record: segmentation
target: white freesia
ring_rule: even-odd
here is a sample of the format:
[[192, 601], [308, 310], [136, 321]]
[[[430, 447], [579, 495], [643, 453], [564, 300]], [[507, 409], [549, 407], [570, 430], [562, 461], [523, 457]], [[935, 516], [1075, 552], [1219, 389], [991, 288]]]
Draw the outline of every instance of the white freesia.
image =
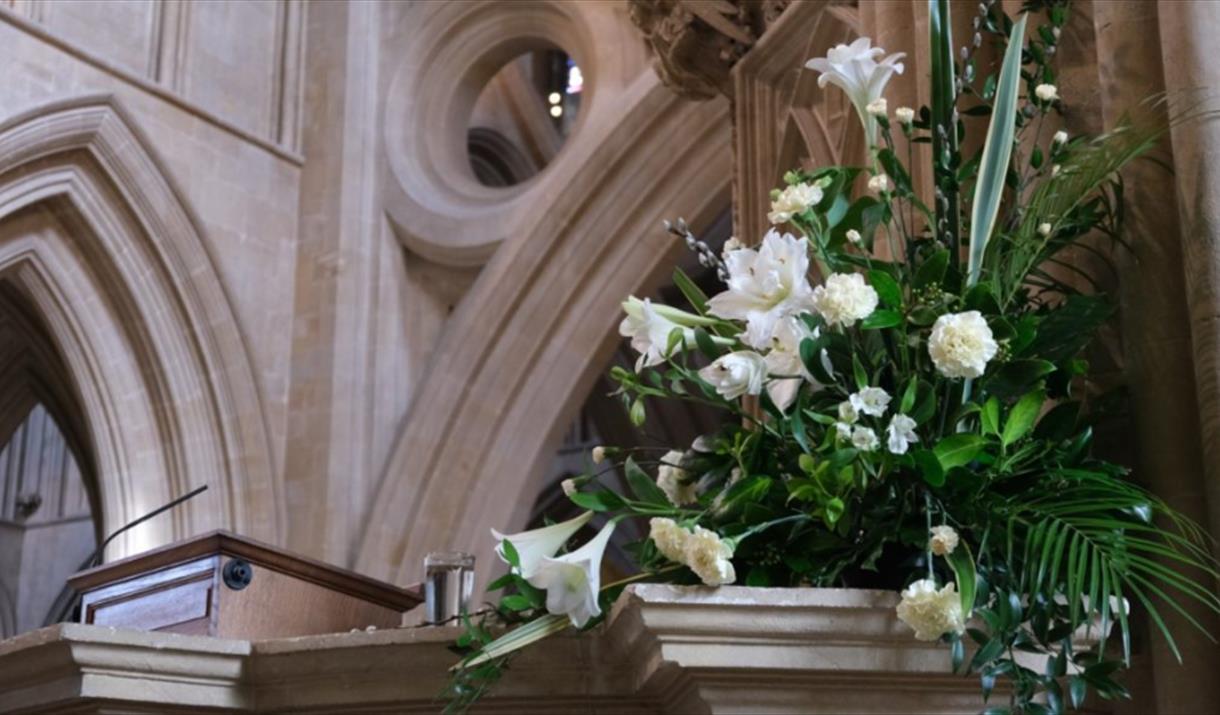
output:
[[904, 414], [896, 414], [891, 420], [887, 430], [887, 447], [890, 452], [898, 455], [905, 454], [908, 450], [910, 444], [918, 442], [919, 438], [915, 432], [916, 423], [914, 419]]
[[877, 58], [885, 54], [882, 48], [872, 47], [870, 38], [862, 36], [849, 45], [840, 44], [830, 49], [825, 57], [809, 59], [805, 66], [821, 73], [818, 79], [818, 86], [824, 88], [828, 82], [834, 84], [846, 92], [864, 125], [869, 145], [875, 145], [876, 123], [867, 112], [868, 105], [882, 96], [885, 87], [894, 73], [902, 74], [904, 67], [898, 60], [904, 57], [903, 53], [891, 54], [878, 62]]
[[1069, 138], [1069, 136], [1067, 132], [1063, 130], [1059, 130], [1053, 135], [1052, 142], [1057, 145], [1061, 145], [1067, 142]]
[[659, 517], [655, 517], [650, 520], [650, 530], [649, 537], [654, 543], [659, 553], [667, 559], [677, 563], [682, 563], [684, 558], [686, 542], [690, 532], [680, 526], [672, 519]]
[[889, 190], [889, 177], [883, 173], [872, 176], [868, 181], [867, 186], [869, 190], [875, 193], [881, 193]]
[[986, 321], [978, 311], [968, 311], [962, 313], [941, 315], [934, 324], [928, 343], [929, 354], [936, 368], [944, 375], [951, 378], [976, 378], [984, 373], [988, 362], [995, 356], [998, 346]]
[[853, 425], [850, 423], [840, 421], [835, 422], [836, 435], [840, 440], [849, 441], [852, 439]]
[[860, 451], [869, 452], [876, 450], [879, 446], [879, 441], [874, 431], [870, 428], [857, 425], [852, 432], [851, 437], [851, 441], [853, 446]]
[[823, 197], [823, 189], [817, 184], [801, 183], [786, 187], [772, 203], [768, 218], [772, 224], [779, 224], [787, 222], [794, 216], [802, 213], [820, 202]]
[[1035, 94], [1037, 98], [1043, 102], [1051, 102], [1057, 100], [1059, 97], [1056, 85], [1043, 83], [1045, 84], [1040, 84], [1035, 87]]
[[803, 380], [813, 381], [800, 357], [800, 344], [806, 339], [816, 339], [819, 331], [809, 329], [803, 320], [794, 316], [784, 318], [777, 326], [773, 338], [772, 350], [764, 357], [768, 376], [779, 376], [779, 379], [769, 379], [766, 384], [768, 394], [779, 410], [786, 410], [795, 399]]
[[853, 424], [858, 420], [859, 412], [854, 403], [849, 399], [839, 403], [838, 408], [838, 412], [839, 420], [849, 425]]
[[883, 389], [878, 387], [866, 387], [849, 396], [849, 402], [856, 412], [872, 416], [879, 417], [883, 415], [891, 400], [891, 396]]
[[535, 587], [546, 591], [546, 609], [551, 614], [568, 616], [572, 625], [579, 628], [601, 613], [598, 598], [600, 587], [600, 573], [603, 554], [616, 523], [612, 521], [606, 524], [593, 539], [575, 551], [556, 557], [545, 557], [531, 576], [526, 577], [528, 582]]
[[698, 502], [696, 487], [694, 481], [687, 481], [687, 472], [680, 467], [685, 455], [683, 451], [671, 450], [661, 458], [661, 464], [658, 469], [657, 484], [674, 506], [681, 506]]
[[848, 326], [871, 315], [876, 308], [879, 300], [876, 291], [866, 283], [862, 275], [857, 273], [843, 274], [836, 274], [829, 275], [824, 285], [818, 287], [813, 290], [812, 301], [813, 307], [829, 325], [837, 325]]
[[847, 240], [853, 244], [860, 244], [862, 240], [862, 237], [859, 231], [855, 229], [849, 229], [845, 235]]
[[870, 102], [866, 107], [866, 111], [871, 115], [875, 117], [879, 117], [886, 116], [888, 111], [888, 107], [886, 99], [883, 96]]
[[508, 564], [504, 551], [504, 541], [510, 541], [517, 553], [521, 576], [528, 578], [537, 570], [543, 559], [555, 555], [592, 517], [594, 512], [588, 511], [573, 519], [541, 528], [507, 535], [492, 529], [491, 533], [498, 542], [496, 553]]
[[756, 395], [761, 394], [766, 376], [766, 366], [764, 358], [758, 353], [751, 351], [737, 351], [722, 356], [706, 367], [699, 371], [699, 376], [714, 387], [719, 395], [727, 399], [735, 399], [745, 394]]
[[913, 583], [901, 593], [901, 600], [896, 609], [897, 617], [914, 630], [916, 639], [924, 641], [935, 641], [947, 633], [962, 633], [966, 629], [959, 596], [955, 584], [951, 583], [938, 590], [935, 581], [927, 578]]
[[930, 532], [928, 549], [934, 554], [938, 556], [946, 556], [952, 554], [959, 544], [960, 538], [957, 532], [953, 527], [946, 525], [940, 525], [931, 528]]
[[758, 249], [743, 248], [727, 253], [725, 261], [729, 275], [727, 290], [711, 298], [708, 303], [709, 311], [719, 317], [746, 321], [747, 327], [741, 338], [749, 345], [758, 349], [769, 348], [777, 323], [783, 318], [805, 312], [810, 308], [812, 292], [806, 275], [809, 267], [808, 245], [806, 240], [772, 230], [767, 233]]
[[913, 108], [902, 106], [904, 107], [898, 107], [895, 111], [895, 116], [897, 120], [903, 124], [910, 125], [913, 121], [915, 117], [915, 112]]
[[717, 533], [696, 525], [693, 533], [685, 539], [684, 562], [707, 586], [716, 586], [734, 583], [736, 577], [732, 561], [733, 549], [730, 543], [723, 541]]

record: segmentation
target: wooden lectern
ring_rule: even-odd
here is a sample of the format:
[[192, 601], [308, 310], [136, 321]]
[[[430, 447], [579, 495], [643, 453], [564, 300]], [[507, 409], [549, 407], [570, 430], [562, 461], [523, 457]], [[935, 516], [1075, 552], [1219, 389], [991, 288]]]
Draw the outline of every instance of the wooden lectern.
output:
[[418, 589], [404, 589], [303, 557], [224, 531], [216, 531], [78, 573], [68, 583], [82, 594], [81, 621], [87, 624], [250, 640], [342, 632], [370, 627], [389, 628], [401, 626], [402, 614], [422, 602]]

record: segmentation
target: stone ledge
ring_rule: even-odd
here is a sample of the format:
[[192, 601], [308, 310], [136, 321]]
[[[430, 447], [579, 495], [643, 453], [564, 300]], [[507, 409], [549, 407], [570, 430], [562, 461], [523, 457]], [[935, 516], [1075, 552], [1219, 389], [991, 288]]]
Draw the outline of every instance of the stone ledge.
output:
[[[893, 615], [896, 593], [826, 589], [699, 588], [635, 584], [616, 603], [606, 625], [592, 634], [560, 636], [522, 654], [498, 689], [481, 703], [479, 712], [536, 713], [974, 713], [981, 708], [977, 680], [950, 675], [944, 646], [915, 641]], [[359, 713], [437, 712], [439, 694], [455, 657], [446, 649], [459, 632], [457, 628], [410, 628], [249, 642], [64, 624], [0, 642], [0, 713], [80, 712]]]

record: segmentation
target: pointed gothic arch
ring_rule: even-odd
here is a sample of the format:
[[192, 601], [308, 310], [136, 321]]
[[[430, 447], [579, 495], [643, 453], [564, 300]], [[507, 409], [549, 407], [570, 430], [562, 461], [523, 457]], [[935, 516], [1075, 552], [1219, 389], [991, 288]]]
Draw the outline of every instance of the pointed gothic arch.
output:
[[48, 329], [78, 396], [101, 497], [100, 518], [108, 531], [204, 482], [212, 488], [200, 501], [142, 527], [117, 544], [112, 556], [125, 554], [221, 525], [270, 541], [277, 541], [283, 520], [261, 394], [239, 327], [204, 241], [199, 224], [145, 138], [114, 97], [103, 95], [69, 99], [35, 109], [0, 124], [0, 281], [21, 294]]

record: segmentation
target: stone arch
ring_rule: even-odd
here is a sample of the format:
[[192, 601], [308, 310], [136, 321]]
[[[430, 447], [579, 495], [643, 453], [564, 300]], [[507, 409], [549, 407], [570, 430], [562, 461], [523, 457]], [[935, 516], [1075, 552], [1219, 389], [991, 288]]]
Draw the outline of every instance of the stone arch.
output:
[[[493, 564], [487, 525], [518, 526], [526, 517], [534, 495], [521, 492], [547, 460], [616, 345], [620, 302], [629, 292], [646, 290], [664, 274], [680, 244], [660, 230], [661, 218], [683, 214], [697, 226], [710, 223], [730, 200], [729, 109], [724, 101], [695, 104], [676, 98], [648, 71], [613, 99], [623, 108], [614, 118], [613, 129], [565, 179], [564, 188], [554, 188], [538, 221], [507, 237], [453, 316], [414, 401], [381, 482], [356, 564], [358, 569], [384, 577], [410, 581], [420, 559], [429, 549], [451, 547], [478, 552], [483, 573]], [[582, 112], [591, 123], [604, 120], [595, 104]]]
[[528, 155], [500, 132], [486, 127], [474, 127], [468, 131], [468, 150], [471, 166], [482, 185], [489, 186], [511, 186], [522, 182], [538, 172], [538, 166]]
[[22, 293], [46, 325], [78, 392], [101, 493], [100, 518], [108, 531], [204, 482], [212, 489], [195, 503], [141, 527], [115, 546], [112, 555], [122, 555], [209, 528], [225, 526], [272, 542], [279, 539], [282, 516], [265, 416], [245, 343], [202, 236], [201, 227], [145, 139], [113, 96], [86, 96], [38, 108], [0, 124], [0, 279]]

